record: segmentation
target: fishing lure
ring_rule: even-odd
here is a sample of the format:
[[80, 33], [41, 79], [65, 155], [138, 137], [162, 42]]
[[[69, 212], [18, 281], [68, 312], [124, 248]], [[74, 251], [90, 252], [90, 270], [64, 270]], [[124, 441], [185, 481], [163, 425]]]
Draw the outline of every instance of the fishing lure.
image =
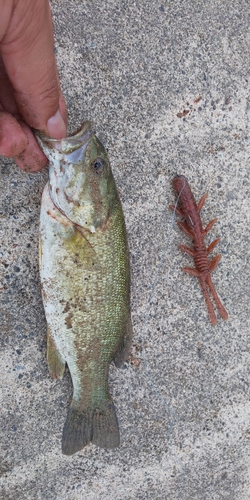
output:
[[[211, 220], [203, 230], [200, 217], [200, 213], [208, 194], [204, 194], [197, 205], [187, 180], [183, 175], [177, 175], [173, 180], [173, 187], [178, 197], [178, 206], [175, 211], [181, 216], [185, 218], [185, 222], [178, 222], [179, 227], [190, 237], [193, 239], [194, 248], [192, 249], [185, 245], [179, 245], [180, 249], [193, 257], [195, 268], [185, 267], [182, 270], [193, 276], [198, 277], [203, 291], [207, 306], [210, 320], [213, 325], [217, 324], [217, 320], [213, 305], [208, 292], [210, 291], [217, 307], [220, 315], [224, 320], [228, 320], [228, 314], [217, 294], [211, 279], [211, 273], [216, 267], [221, 258], [221, 255], [214, 256], [210, 262], [207, 255], [213, 250], [220, 240], [220, 238], [215, 239], [207, 248], [204, 242], [204, 238], [208, 232], [217, 221], [217, 218]], [[174, 206], [170, 204], [170, 209], [174, 210]]]

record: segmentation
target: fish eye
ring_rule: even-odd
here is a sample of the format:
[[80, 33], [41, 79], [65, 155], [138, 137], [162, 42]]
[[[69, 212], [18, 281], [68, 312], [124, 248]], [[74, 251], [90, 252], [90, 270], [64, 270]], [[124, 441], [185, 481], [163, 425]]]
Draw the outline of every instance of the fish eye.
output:
[[92, 163], [92, 169], [98, 174], [102, 173], [104, 169], [105, 165], [103, 158], [96, 158]]

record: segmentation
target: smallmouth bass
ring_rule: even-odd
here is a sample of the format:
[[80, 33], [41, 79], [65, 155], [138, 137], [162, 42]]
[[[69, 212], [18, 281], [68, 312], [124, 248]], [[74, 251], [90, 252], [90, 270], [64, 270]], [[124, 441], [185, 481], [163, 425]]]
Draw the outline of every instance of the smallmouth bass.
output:
[[50, 139], [37, 132], [38, 141], [49, 160], [49, 180], [43, 191], [40, 222], [40, 271], [42, 294], [47, 324], [47, 361], [51, 377], [61, 379], [67, 362], [73, 385], [73, 397], [64, 427], [62, 441], [62, 453], [71, 456], [91, 441], [99, 447], [114, 448], [119, 446], [119, 429], [115, 411], [108, 387], [108, 373], [110, 363], [113, 359], [117, 367], [121, 365], [128, 355], [132, 332], [130, 308], [130, 275], [128, 251], [124, 219], [121, 204], [106, 151], [92, 130], [90, 122], [84, 122], [80, 130], [71, 137], [60, 140]]

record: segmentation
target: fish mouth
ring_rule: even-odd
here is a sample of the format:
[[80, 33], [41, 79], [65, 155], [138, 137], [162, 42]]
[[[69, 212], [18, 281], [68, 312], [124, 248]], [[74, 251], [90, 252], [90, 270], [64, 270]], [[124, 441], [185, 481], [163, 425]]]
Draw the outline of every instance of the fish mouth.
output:
[[47, 136], [36, 130], [34, 132], [39, 144], [44, 152], [46, 156], [49, 156], [49, 151], [56, 150], [64, 156], [65, 154], [68, 160], [74, 163], [80, 160], [83, 156], [90, 139], [94, 134], [92, 127], [92, 123], [89, 121], [84, 121], [79, 129], [71, 136], [61, 139], [54, 139]]

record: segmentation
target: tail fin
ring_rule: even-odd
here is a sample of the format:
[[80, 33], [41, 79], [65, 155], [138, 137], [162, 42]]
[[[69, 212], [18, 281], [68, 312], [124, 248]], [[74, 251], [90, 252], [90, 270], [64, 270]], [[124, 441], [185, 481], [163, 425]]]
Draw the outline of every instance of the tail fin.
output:
[[93, 415], [93, 435], [92, 442], [98, 446], [102, 448], [107, 448], [112, 449], [118, 447], [120, 443], [119, 429], [115, 409], [112, 400], [107, 400], [105, 406], [103, 410], [96, 409]]
[[62, 443], [62, 453], [65, 455], [72, 455], [79, 451], [91, 441], [98, 446], [102, 448], [107, 448], [111, 449], [119, 446], [120, 441], [119, 436], [119, 431], [117, 419], [113, 403], [111, 400], [107, 400], [102, 408], [103, 409], [91, 409], [83, 411], [82, 412], [74, 408], [70, 408], [67, 417], [63, 430]]
[[67, 416], [63, 431], [62, 442], [62, 453], [66, 455], [72, 455], [81, 449], [91, 441], [92, 437], [92, 424], [93, 410], [86, 410], [85, 412], [81, 412], [74, 408], [70, 408]]

